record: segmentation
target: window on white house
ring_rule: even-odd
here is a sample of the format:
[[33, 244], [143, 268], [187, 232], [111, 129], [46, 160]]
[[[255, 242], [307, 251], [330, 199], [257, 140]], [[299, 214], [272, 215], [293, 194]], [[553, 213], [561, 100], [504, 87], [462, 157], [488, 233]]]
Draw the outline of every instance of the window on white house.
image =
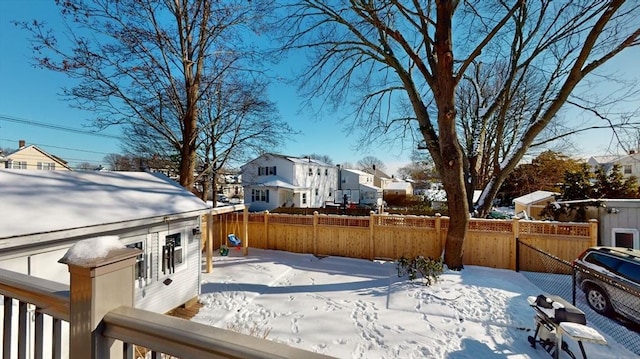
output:
[[329, 191], [329, 192], [328, 196], [331, 197], [332, 197], [332, 194], [333, 190], [330, 186]]
[[276, 166], [267, 166], [265, 167], [259, 167], [258, 170], [258, 174], [259, 176], [272, 175], [277, 175], [277, 173]]
[[325, 176], [328, 176], [328, 169], [325, 169]]
[[317, 187], [315, 190], [315, 195], [318, 196], [319, 194], [319, 190]]
[[183, 254], [183, 248], [180, 233], [174, 233], [176, 234], [167, 235], [165, 238], [165, 244], [162, 248], [163, 255], [162, 260], [162, 270], [163, 274], [168, 274], [175, 273], [176, 267], [177, 267], [184, 262]]
[[302, 204], [306, 204], [307, 202], [307, 195], [308, 194], [304, 193], [302, 195]]
[[317, 175], [320, 175], [321, 173], [321, 169], [319, 168], [317, 168]]
[[269, 202], [269, 190], [252, 189], [252, 202]]
[[623, 173], [626, 174], [632, 174], [632, 166], [630, 165], [624, 165], [623, 168]]
[[312, 168], [309, 168], [308, 171], [308, 175], [311, 176], [313, 175], [313, 171]]
[[148, 277], [148, 270], [149, 266], [147, 265], [148, 257], [149, 256], [146, 252], [144, 248], [144, 242], [137, 242], [130, 244], [126, 245], [127, 248], [135, 248], [144, 251], [136, 257], [135, 271], [134, 275], [136, 280], [138, 280], [143, 286], [146, 281]]

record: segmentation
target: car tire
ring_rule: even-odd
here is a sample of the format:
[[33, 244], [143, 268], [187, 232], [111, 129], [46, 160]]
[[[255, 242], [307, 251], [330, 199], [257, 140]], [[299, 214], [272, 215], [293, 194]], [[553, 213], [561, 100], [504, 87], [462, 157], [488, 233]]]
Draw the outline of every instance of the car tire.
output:
[[605, 291], [599, 287], [594, 285], [590, 285], [586, 287], [585, 293], [587, 301], [590, 307], [595, 311], [600, 314], [605, 315], [611, 314], [612, 310], [611, 304], [609, 299]]

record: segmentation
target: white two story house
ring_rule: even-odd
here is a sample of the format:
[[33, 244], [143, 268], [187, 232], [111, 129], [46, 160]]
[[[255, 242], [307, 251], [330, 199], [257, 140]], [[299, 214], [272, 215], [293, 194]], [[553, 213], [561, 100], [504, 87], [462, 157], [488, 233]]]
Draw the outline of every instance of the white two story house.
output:
[[602, 169], [608, 174], [616, 164], [620, 166], [620, 170], [624, 177], [629, 178], [627, 177], [634, 176], [640, 179], [640, 154], [633, 150], [629, 154], [618, 156], [592, 156], [587, 162], [593, 172], [594, 172], [598, 169]]
[[374, 185], [374, 175], [366, 172], [354, 169], [342, 169], [340, 172], [340, 181], [338, 199], [339, 201], [346, 193], [348, 202], [351, 203], [365, 205], [373, 205], [377, 204], [378, 198], [382, 198], [383, 192], [381, 188]]
[[337, 187], [338, 179], [338, 167], [310, 158], [304, 158], [274, 154], [265, 154], [241, 166], [242, 180], [244, 195], [244, 203], [249, 205], [250, 211], [262, 211], [282, 207], [319, 208], [334, 202], [334, 191]]

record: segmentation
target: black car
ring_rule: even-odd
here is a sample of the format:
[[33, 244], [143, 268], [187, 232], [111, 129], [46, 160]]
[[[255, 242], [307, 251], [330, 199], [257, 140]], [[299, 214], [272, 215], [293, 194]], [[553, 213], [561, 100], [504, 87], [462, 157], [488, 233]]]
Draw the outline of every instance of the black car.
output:
[[584, 291], [589, 306], [597, 312], [611, 317], [614, 313], [640, 325], [640, 250], [617, 247], [591, 247], [581, 254], [574, 262], [574, 266], [576, 274], [576, 284]]

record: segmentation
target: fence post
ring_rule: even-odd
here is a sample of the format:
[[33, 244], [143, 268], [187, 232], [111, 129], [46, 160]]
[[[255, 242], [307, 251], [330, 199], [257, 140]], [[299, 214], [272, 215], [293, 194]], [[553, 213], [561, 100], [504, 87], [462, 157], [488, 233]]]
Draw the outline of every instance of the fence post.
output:
[[111, 250], [105, 257], [77, 262], [61, 259], [60, 262], [68, 265], [70, 276], [69, 359], [102, 358], [117, 358], [122, 357], [122, 343], [101, 336], [101, 322], [105, 314], [114, 309], [121, 306], [133, 307], [134, 287], [134, 268], [137, 256], [143, 252], [138, 249], [125, 248]]
[[[517, 252], [519, 249], [519, 218], [515, 216], [512, 218], [513, 222], [512, 228], [513, 232], [513, 241], [511, 241], [511, 247], [509, 255], [510, 259], [510, 269], [518, 271], [519, 269], [519, 253]], [[514, 250], [513, 246], [517, 247]]]
[[213, 214], [209, 212], [206, 216], [207, 224], [207, 229], [206, 233], [202, 233], [206, 236], [206, 267], [205, 273], [212, 273], [213, 261], [212, 259], [213, 255]]
[[318, 211], [314, 211], [313, 214], [313, 252], [316, 257], [318, 254], [318, 248], [317, 244], [318, 238], [318, 218], [319, 214]]
[[435, 224], [436, 238], [438, 242], [439, 246], [439, 252], [443, 254], [443, 249], [444, 245], [443, 244], [443, 240], [441, 237], [441, 214], [436, 212], [435, 217]]
[[516, 237], [515, 240], [515, 271], [518, 272], [520, 271], [520, 246], [519, 237]]
[[247, 256], [248, 254], [249, 241], [248, 220], [248, 208], [245, 204], [243, 211], [243, 245], [242, 252], [243, 256]]
[[597, 246], [598, 240], [598, 220], [596, 219], [591, 219], [589, 220], [590, 230], [590, 238], [591, 242], [590, 246]]
[[264, 249], [270, 249], [269, 242], [268, 223], [269, 216], [269, 212], [267, 209], [264, 213], [264, 230], [263, 232], [265, 236], [265, 242], [266, 248]]
[[375, 215], [374, 211], [370, 211], [370, 220], [369, 224], [370, 230], [370, 252], [369, 259], [373, 261], [375, 257], [375, 248], [374, 231]]

